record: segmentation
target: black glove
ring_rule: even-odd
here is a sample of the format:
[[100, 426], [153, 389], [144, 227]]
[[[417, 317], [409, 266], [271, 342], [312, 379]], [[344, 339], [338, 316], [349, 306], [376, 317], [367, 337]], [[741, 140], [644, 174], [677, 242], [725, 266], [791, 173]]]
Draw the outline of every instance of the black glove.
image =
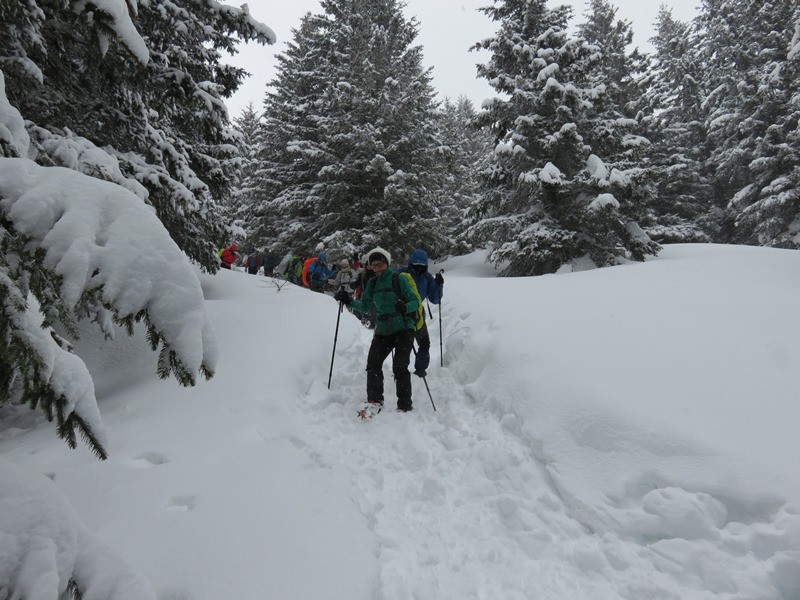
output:
[[341, 289], [334, 295], [334, 299], [342, 303], [346, 306], [350, 306], [352, 299], [345, 289]]
[[439, 285], [441, 287], [443, 285], [444, 281], [443, 277], [440, 272], [435, 275], [435, 280], [438, 286]]
[[399, 313], [404, 315], [406, 312], [406, 304], [402, 299], [398, 298], [395, 302], [394, 306], [396, 311]]

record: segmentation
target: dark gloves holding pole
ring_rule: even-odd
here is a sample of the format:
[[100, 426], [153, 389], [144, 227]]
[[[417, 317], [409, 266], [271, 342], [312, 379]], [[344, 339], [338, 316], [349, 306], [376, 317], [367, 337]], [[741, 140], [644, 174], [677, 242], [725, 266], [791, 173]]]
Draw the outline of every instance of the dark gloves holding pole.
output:
[[396, 311], [402, 315], [406, 314], [406, 304], [402, 299], [398, 298], [395, 302], [394, 306]]
[[350, 306], [352, 302], [352, 298], [345, 289], [341, 289], [334, 295], [334, 299], [340, 302], [346, 306]]
[[437, 284], [441, 287], [443, 285], [444, 281], [442, 274], [440, 272], [435, 275], [435, 280]]

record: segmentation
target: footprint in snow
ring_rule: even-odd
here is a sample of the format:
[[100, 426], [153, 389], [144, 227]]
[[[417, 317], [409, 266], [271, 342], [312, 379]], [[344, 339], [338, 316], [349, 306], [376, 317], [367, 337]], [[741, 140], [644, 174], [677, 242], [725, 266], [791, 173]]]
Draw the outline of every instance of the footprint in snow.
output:
[[192, 495], [184, 495], [182, 496], [176, 496], [172, 497], [171, 502], [166, 509], [171, 512], [185, 512], [195, 508], [197, 503], [196, 496]]
[[134, 468], [148, 468], [165, 464], [169, 462], [168, 458], [161, 454], [156, 452], [146, 452], [134, 457], [130, 461], [130, 465]]

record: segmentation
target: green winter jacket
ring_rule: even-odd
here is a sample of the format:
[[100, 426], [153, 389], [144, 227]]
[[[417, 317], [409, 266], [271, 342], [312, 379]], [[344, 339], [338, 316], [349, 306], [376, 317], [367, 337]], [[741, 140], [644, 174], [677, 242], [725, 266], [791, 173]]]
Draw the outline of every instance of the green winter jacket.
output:
[[[376, 327], [375, 331], [377, 335], [387, 335], [414, 328], [414, 320], [409, 315], [413, 315], [420, 305], [406, 278], [387, 268], [383, 274], [368, 281], [361, 300], [353, 300], [351, 307], [356, 311], [367, 315], [374, 305], [376, 312]], [[394, 305], [397, 298], [394, 289], [393, 280], [394, 276], [398, 278], [399, 287], [402, 297], [406, 304], [406, 314], [402, 315], [396, 311]]]

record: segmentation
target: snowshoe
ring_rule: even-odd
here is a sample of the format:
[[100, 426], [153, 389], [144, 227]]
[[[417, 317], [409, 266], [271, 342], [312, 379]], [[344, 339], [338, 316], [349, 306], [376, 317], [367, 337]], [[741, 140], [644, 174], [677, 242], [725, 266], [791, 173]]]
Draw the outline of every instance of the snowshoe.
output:
[[375, 402], [367, 402], [362, 404], [359, 408], [357, 412], [357, 416], [362, 420], [369, 420], [381, 412], [383, 405], [379, 403]]

